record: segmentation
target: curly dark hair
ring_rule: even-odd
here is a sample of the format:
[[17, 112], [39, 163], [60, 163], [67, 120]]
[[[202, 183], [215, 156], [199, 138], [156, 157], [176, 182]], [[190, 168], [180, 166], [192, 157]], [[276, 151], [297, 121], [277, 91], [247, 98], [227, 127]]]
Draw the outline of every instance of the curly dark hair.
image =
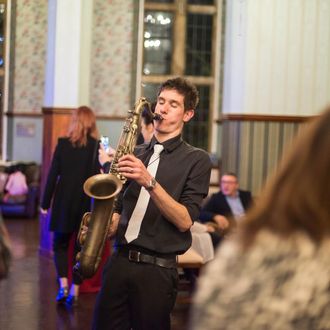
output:
[[195, 85], [190, 82], [186, 79], [181, 77], [177, 77], [175, 78], [169, 79], [160, 85], [157, 96], [159, 96], [162, 91], [167, 89], [171, 89], [175, 90], [180, 94], [184, 96], [184, 105], [185, 111], [188, 110], [195, 110], [198, 104], [199, 100], [199, 94], [197, 89]]

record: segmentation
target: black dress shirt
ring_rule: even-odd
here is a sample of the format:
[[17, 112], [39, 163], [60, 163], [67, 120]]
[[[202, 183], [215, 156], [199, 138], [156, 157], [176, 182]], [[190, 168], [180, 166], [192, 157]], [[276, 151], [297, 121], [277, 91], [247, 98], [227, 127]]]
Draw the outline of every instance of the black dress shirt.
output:
[[[182, 140], [181, 135], [163, 142], [164, 149], [160, 156], [160, 160], [156, 176], [157, 181], [173, 199], [185, 206], [192, 220], [197, 220], [199, 215], [201, 202], [208, 192], [211, 167], [211, 162], [208, 154], [204, 151], [188, 144]], [[191, 235], [190, 230], [181, 233], [178, 228], [164, 217], [150, 198], [141, 226], [138, 238], [132, 241], [131, 245], [161, 254], [180, 254], [185, 252], [191, 245]], [[116, 246], [123, 246], [128, 244], [124, 236], [127, 228], [128, 223], [137, 201], [141, 187], [136, 181], [128, 181], [124, 187], [119, 197], [115, 211], [121, 214], [116, 239]], [[154, 136], [150, 143], [137, 146], [135, 150], [135, 155], [142, 160], [146, 167], [153, 152], [154, 144], [158, 143]]]

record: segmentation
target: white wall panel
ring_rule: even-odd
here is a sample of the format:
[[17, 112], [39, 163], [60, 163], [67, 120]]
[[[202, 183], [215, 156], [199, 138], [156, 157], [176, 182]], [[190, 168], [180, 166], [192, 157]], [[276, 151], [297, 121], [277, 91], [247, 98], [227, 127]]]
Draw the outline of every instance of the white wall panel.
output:
[[[271, 96], [269, 101], [270, 105], [268, 114], [279, 114], [283, 112], [283, 107], [284, 101], [286, 97], [286, 84], [282, 83], [286, 81], [287, 73], [287, 56], [286, 47], [288, 39], [287, 29], [288, 13], [287, 8], [283, 5], [283, 1], [287, 0], [281, 0], [279, 1], [275, 1], [273, 8], [274, 25], [272, 33], [272, 52], [271, 57], [272, 61], [271, 65], [272, 71], [270, 89], [270, 94]], [[277, 66], [281, 67], [286, 68], [283, 70], [279, 70]], [[278, 65], [276, 66], [274, 64], [275, 61]]]
[[330, 71], [329, 61], [330, 55], [330, 24], [329, 20], [330, 14], [330, 1], [326, 0], [322, 0], [319, 4], [319, 11], [317, 25], [318, 23], [317, 29], [319, 33], [316, 36], [316, 47], [317, 49], [315, 63], [316, 61], [315, 76], [315, 80], [316, 84], [315, 89], [315, 97], [314, 101], [316, 107], [323, 107], [323, 104], [329, 103], [330, 85], [329, 87]]
[[316, 34], [317, 5], [318, 1], [314, 1], [304, 0], [303, 22], [302, 26], [303, 36], [303, 41], [301, 50], [300, 54], [302, 61], [301, 84], [301, 104], [302, 114], [304, 113], [308, 114], [314, 106], [315, 66], [316, 39]]
[[55, 53], [54, 88], [54, 102], [52, 106], [59, 107], [75, 107], [79, 106], [79, 90], [80, 46], [80, 31], [81, 5], [80, 1], [73, 0], [69, 1], [65, 0], [57, 0], [56, 27]]
[[223, 112], [235, 112], [240, 113], [243, 109], [243, 100], [245, 92], [244, 89], [246, 85], [245, 76], [241, 74], [245, 71], [245, 61], [246, 25], [247, 27], [246, 18], [246, 1], [229, 1], [227, 4], [226, 33], [225, 38], [226, 42], [225, 51], [225, 57], [224, 78], [225, 82], [224, 89], [224, 93]]
[[308, 116], [316, 114], [328, 104], [330, 100], [329, 86], [330, 82], [330, 62], [329, 58], [330, 50], [330, 0], [231, 0], [227, 12], [227, 26], [230, 31], [230, 47], [226, 49], [225, 65], [224, 100], [224, 112], [229, 113]]
[[[302, 63], [300, 53], [303, 37], [301, 33], [302, 17], [303, 8], [301, 0], [289, 0], [287, 8], [288, 18], [286, 27], [286, 31], [282, 31], [286, 34], [286, 43], [284, 46], [286, 50], [286, 65], [284, 68], [286, 72], [286, 79], [278, 82], [281, 83], [285, 86], [286, 94], [285, 92], [286, 97], [283, 101], [282, 113], [286, 115], [300, 115], [301, 111], [299, 99], [300, 99], [300, 87], [301, 78], [300, 74], [302, 70]], [[281, 70], [280, 65], [277, 69]]]

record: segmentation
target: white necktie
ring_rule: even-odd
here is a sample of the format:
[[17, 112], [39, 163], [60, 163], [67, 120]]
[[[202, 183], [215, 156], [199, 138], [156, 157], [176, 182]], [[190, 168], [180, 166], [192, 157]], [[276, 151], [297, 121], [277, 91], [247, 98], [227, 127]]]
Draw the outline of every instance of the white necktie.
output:
[[[128, 243], [137, 238], [140, 230], [141, 224], [147, 208], [149, 202], [150, 196], [147, 190], [143, 187], [141, 187], [140, 193], [135, 207], [130, 219], [128, 225], [125, 235], [125, 237]], [[152, 177], [156, 176], [157, 169], [158, 167], [160, 154], [164, 149], [163, 145], [155, 144], [154, 147], [154, 152], [149, 160], [148, 169], [149, 172]]]

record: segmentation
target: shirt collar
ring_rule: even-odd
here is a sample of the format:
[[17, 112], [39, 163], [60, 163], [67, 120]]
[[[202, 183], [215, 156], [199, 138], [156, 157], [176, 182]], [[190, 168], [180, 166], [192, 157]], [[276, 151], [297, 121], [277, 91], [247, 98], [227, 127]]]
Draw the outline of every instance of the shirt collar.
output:
[[[161, 143], [164, 147], [164, 151], [167, 153], [169, 153], [176, 149], [183, 141], [181, 134], [177, 135], [177, 136], [165, 141], [162, 143]], [[158, 143], [159, 143], [155, 137], [156, 136], [153, 136], [149, 144], [148, 149], [153, 149], [154, 145]]]
[[237, 191], [234, 196], [228, 196], [227, 194], [226, 198], [233, 199], [238, 199], [239, 197], [239, 191]]

